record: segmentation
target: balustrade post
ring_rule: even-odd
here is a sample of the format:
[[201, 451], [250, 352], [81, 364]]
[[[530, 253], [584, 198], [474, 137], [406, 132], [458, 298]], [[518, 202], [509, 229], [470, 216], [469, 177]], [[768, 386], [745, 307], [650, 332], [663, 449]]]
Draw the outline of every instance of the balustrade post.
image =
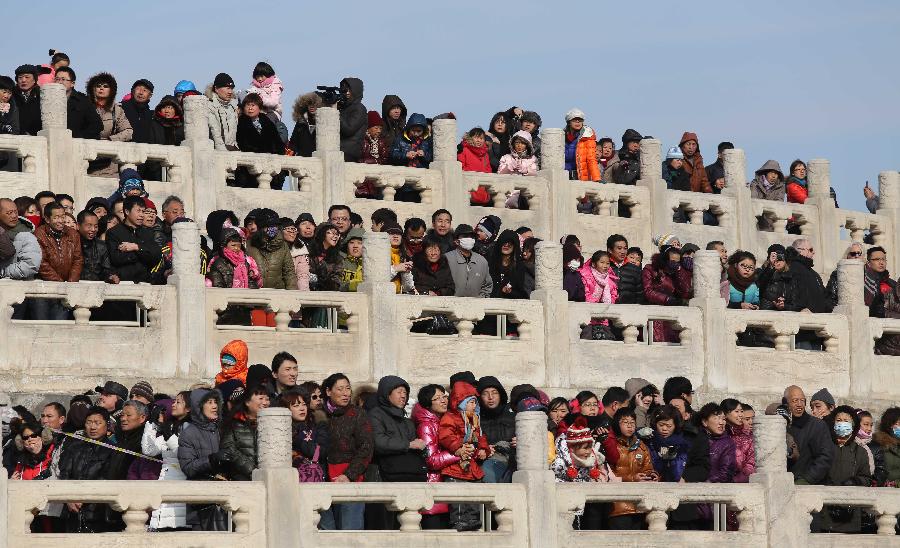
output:
[[642, 140], [640, 146], [640, 178], [636, 185], [648, 188], [651, 213], [650, 220], [650, 234], [658, 234], [668, 232], [672, 223], [672, 212], [668, 204], [668, 192], [666, 182], [662, 177], [661, 148], [661, 141], [652, 138]]
[[80, 159], [76, 162], [74, 155], [74, 145], [71, 131], [67, 129], [67, 105], [68, 97], [62, 84], [51, 83], [41, 86], [41, 95], [40, 99], [42, 128], [37, 134], [47, 140], [47, 172], [49, 189], [56, 193], [64, 193], [73, 196], [80, 203], [86, 201], [89, 197], [79, 195], [76, 190], [85, 192], [81, 189], [76, 189], [74, 173], [76, 169], [81, 167]]
[[541, 301], [544, 318], [544, 342], [545, 386], [556, 387], [568, 387], [570, 377], [569, 360], [559, 358], [568, 355], [570, 341], [569, 308], [568, 296], [562, 287], [562, 246], [552, 241], [543, 241], [536, 244], [535, 259], [536, 290], [531, 293], [530, 299]]
[[368, 313], [370, 320], [368, 332], [359, 334], [363, 337], [368, 337], [364, 344], [368, 345], [370, 353], [370, 378], [377, 379], [396, 372], [396, 357], [398, 341], [395, 336], [398, 331], [398, 327], [393, 320], [396, 316], [397, 299], [395, 286], [390, 277], [391, 260], [389, 239], [386, 233], [365, 232], [363, 239], [364, 246], [363, 263], [363, 282], [358, 285], [358, 292], [366, 294], [368, 298]]
[[756, 472], [750, 476], [750, 482], [763, 485], [768, 541], [768, 546], [801, 547], [807, 545], [808, 521], [804, 515], [803, 509], [796, 499], [793, 474], [786, 471], [787, 460], [786, 437], [787, 423], [782, 416], [757, 413], [753, 421], [754, 446], [756, 457]]
[[[176, 375], [186, 378], [208, 378], [214, 376], [218, 368], [207, 359], [207, 326], [209, 319], [207, 315], [205, 277], [201, 274], [200, 235], [198, 225], [192, 222], [180, 222], [172, 225], [172, 250], [173, 272], [167, 283], [176, 287], [177, 333], [177, 356]], [[212, 349], [210, 355], [216, 355], [218, 349]]]
[[727, 249], [752, 249], [756, 244], [757, 221], [753, 212], [752, 201], [746, 178], [746, 160], [744, 151], [740, 149], [731, 149], [723, 152], [723, 164], [725, 173], [726, 187], [722, 190], [721, 195], [733, 197], [735, 205], [732, 217], [731, 228], [734, 238], [733, 242], [725, 241]]
[[291, 412], [286, 408], [270, 407], [259, 411], [257, 432], [258, 466], [252, 473], [252, 480], [265, 482], [266, 492], [266, 526], [267, 546], [303, 546], [301, 539], [301, 529], [298, 517], [303, 515], [300, 502], [300, 485], [297, 470], [291, 466]]
[[810, 239], [817, 248], [816, 270], [821, 269], [821, 273], [828, 274], [834, 269], [844, 250], [840, 237], [840, 224], [833, 199], [830, 194], [830, 161], [823, 159], [813, 159], [808, 162], [808, 181], [809, 197], [804, 204], [817, 206], [819, 216], [816, 220], [818, 227], [818, 235], [810, 235]]
[[219, 170], [213, 143], [210, 137], [208, 121], [209, 101], [205, 96], [186, 96], [184, 100], [185, 140], [183, 144], [189, 147], [191, 151], [191, 173], [181, 175], [188, 178], [192, 183], [191, 187], [194, 219], [205, 219], [213, 211], [218, 209], [216, 201], [220, 192], [225, 186], [225, 169]]
[[[9, 503], [8, 480], [6, 473], [0, 473], [0, 516], [9, 516], [9, 512], [8, 507]], [[8, 519], [6, 518], [0, 520], [0, 548], [8, 548], [8, 539], [9, 535], [8, 526]]]
[[566, 234], [570, 233], [575, 230], [573, 221], [576, 215], [576, 206], [571, 183], [567, 172], [564, 167], [564, 131], [559, 128], [546, 128], [541, 130], [541, 168], [538, 175], [548, 181], [549, 189], [549, 203], [540, 208], [545, 226], [545, 234], [549, 234], [549, 240], [557, 241]]
[[537, 411], [519, 412], [516, 416], [516, 426], [517, 448], [516, 454], [518, 469], [513, 475], [512, 482], [524, 484], [528, 509], [527, 516], [527, 523], [529, 543], [530, 547], [554, 548], [558, 547], [556, 485], [554, 475], [549, 469], [547, 460], [548, 448], [548, 438], [546, 413]]
[[900, 237], [897, 233], [900, 228], [900, 171], [884, 171], [879, 173], [878, 206], [876, 212], [891, 219], [891, 230], [883, 236], [887, 239], [888, 260], [892, 272], [900, 271], [900, 257], [898, 257], [898, 249], [900, 249]]
[[845, 315], [847, 319], [849, 332], [850, 382], [850, 396], [869, 399], [873, 385], [873, 342], [869, 327], [869, 310], [864, 301], [864, 272], [862, 260], [853, 259], [841, 259], [837, 265], [838, 305], [834, 308], [835, 313]]
[[340, 149], [340, 112], [334, 107], [323, 107], [316, 110], [316, 150], [312, 156], [322, 159], [323, 165], [323, 210], [317, 213], [317, 217], [324, 217], [328, 207], [333, 204], [343, 204], [347, 202], [345, 184], [344, 156]]
[[[702, 312], [702, 346], [704, 369], [704, 384], [707, 390], [728, 392], [728, 373], [727, 360], [734, 358], [725, 351], [728, 342], [733, 341], [733, 334], [726, 332], [726, 303], [721, 295], [722, 267], [719, 253], [714, 250], [702, 250], [695, 253], [693, 267], [693, 283], [694, 297], [689, 301], [690, 306], [700, 308]], [[723, 355], [726, 359], [723, 365]]]
[[434, 207], [444, 207], [458, 216], [469, 209], [469, 192], [467, 191], [461, 163], [457, 161], [456, 149], [457, 139], [457, 121], [452, 119], [440, 119], [433, 122], [434, 158], [428, 168], [441, 173], [441, 188], [439, 193], [432, 193], [432, 199], [441, 201], [440, 205], [434, 203]]

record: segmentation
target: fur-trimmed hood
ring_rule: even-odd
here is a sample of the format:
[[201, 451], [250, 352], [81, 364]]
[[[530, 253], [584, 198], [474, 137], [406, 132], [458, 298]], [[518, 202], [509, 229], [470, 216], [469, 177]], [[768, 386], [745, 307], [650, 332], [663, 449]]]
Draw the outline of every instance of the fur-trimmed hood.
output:
[[892, 435], [881, 431], [877, 431], [873, 433], [873, 441], [882, 447], [886, 449], [894, 447], [896, 445], [900, 444], [900, 439], [899, 439]]
[[299, 122], [304, 119], [304, 116], [308, 111], [310, 107], [314, 107], [319, 108], [324, 106], [324, 102], [320, 96], [314, 92], [310, 92], [298, 96], [294, 103], [292, 117], [295, 122]]
[[[54, 437], [54, 432], [49, 428], [43, 427], [41, 432], [42, 444], [42, 452], [48, 448], [53, 443]], [[22, 452], [24, 449], [24, 442], [20, 433], [15, 436], [14, 444], [17, 450]], [[41, 427], [30, 425], [26, 425], [26, 427], [31, 430]]]
[[101, 72], [90, 77], [86, 84], [86, 93], [92, 104], [96, 105], [96, 99], [93, 90], [95, 86], [100, 83], [107, 83], [110, 87], [110, 94], [106, 106], [107, 110], [111, 109], [116, 101], [117, 91], [117, 83], [114, 77], [109, 73], [105, 72]]

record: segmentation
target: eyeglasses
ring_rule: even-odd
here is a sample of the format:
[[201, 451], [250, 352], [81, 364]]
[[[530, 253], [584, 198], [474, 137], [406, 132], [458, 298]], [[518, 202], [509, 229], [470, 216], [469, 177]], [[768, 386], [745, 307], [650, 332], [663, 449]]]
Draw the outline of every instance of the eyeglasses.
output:
[[298, 231], [299, 230], [295, 227], [287, 227], [283, 229], [283, 232], [292, 233], [297, 233]]
[[41, 434], [35, 433], [33, 433], [29, 435], [22, 435], [22, 437], [23, 441], [27, 441], [33, 439], [41, 438]]
[[742, 270], [748, 271], [752, 271], [755, 269], [755, 265], [751, 264], [746, 264], [742, 263], [738, 265]]
[[848, 258], [860, 257], [862, 256], [862, 252], [850, 252], [847, 254]]
[[444, 401], [449, 400], [449, 396], [446, 394], [442, 395], [435, 396], [431, 401], [433, 402]]
[[585, 403], [580, 406], [583, 408], [599, 408], [599, 404], [597, 403]]
[[53, 80], [58, 83], [69, 82], [70, 82], [74, 81], [68, 78], [57, 77]]
[[110, 87], [109, 84], [105, 83], [99, 83], [94, 86], [97, 89], [108, 88]]

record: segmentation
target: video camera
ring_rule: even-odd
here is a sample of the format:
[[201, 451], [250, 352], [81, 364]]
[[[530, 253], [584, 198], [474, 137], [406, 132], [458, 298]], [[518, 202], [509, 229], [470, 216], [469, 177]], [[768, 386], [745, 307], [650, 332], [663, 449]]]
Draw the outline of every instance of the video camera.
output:
[[326, 106], [333, 106], [336, 104], [340, 105], [343, 101], [344, 97], [340, 90], [340, 88], [335, 86], [317, 86], [317, 90], [315, 93], [321, 98]]

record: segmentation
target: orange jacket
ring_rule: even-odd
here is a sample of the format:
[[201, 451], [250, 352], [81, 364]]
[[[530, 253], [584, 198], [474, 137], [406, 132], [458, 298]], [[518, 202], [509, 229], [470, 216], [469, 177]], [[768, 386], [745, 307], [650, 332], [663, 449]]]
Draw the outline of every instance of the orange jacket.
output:
[[[613, 472], [625, 482], [634, 482], [639, 481], [638, 474], [647, 473], [654, 471], [651, 455], [646, 445], [635, 437], [625, 439], [617, 438], [619, 457]], [[610, 517], [641, 513], [633, 502], [614, 502]]]
[[600, 169], [596, 157], [596, 147], [595, 134], [590, 127], [585, 126], [583, 134], [576, 146], [576, 168], [579, 180], [599, 182], [601, 177]]

